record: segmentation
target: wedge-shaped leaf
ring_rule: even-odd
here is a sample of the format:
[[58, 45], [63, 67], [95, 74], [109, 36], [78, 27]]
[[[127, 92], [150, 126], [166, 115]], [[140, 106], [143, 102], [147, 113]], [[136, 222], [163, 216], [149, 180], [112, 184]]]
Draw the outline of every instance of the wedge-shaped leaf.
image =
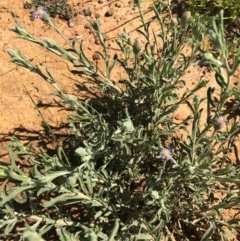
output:
[[52, 183], [48, 183], [50, 184], [46, 184], [43, 188], [39, 188], [36, 194], [38, 197], [43, 193], [48, 192], [49, 192], [56, 188], [56, 187], [57, 186]]
[[78, 177], [81, 189], [84, 193], [84, 194], [89, 195], [89, 192], [86, 186], [83, 178], [83, 174], [81, 172], [79, 176], [80, 177]]
[[8, 169], [6, 167], [2, 166], [0, 166], [0, 178], [4, 178], [8, 177]]
[[93, 187], [92, 178], [89, 173], [90, 172], [86, 173], [86, 182], [88, 189], [89, 192], [92, 196], [93, 192]]
[[[47, 224], [42, 226], [38, 231], [41, 236], [42, 236], [46, 233], [48, 232], [54, 227], [55, 221], [54, 224], [48, 224], [50, 223]], [[43, 219], [44, 221], [44, 218]]]
[[78, 238], [74, 237], [74, 235], [68, 232], [66, 229], [62, 228], [57, 228], [56, 231], [60, 239], [60, 241], [80, 241]]
[[10, 177], [12, 179], [26, 183], [33, 183], [33, 182], [30, 177], [27, 177], [29, 176], [22, 174], [24, 175], [20, 175], [15, 172], [14, 172], [10, 170], [8, 170], [8, 177]]
[[119, 230], [119, 224], [120, 220], [118, 219], [116, 219], [115, 222], [115, 224], [110, 236], [108, 240], [109, 241], [114, 241], [115, 239], [114, 238], [117, 234]]
[[23, 236], [23, 240], [26, 241], [34, 241], [32, 240], [37, 241], [46, 241], [34, 230], [30, 229], [24, 233]]
[[146, 240], [150, 241], [154, 239], [153, 238], [150, 234], [144, 233], [140, 234], [139, 234], [135, 236], [136, 240]]
[[60, 171], [58, 172], [50, 173], [46, 173], [46, 174], [39, 177], [38, 180], [43, 183], [48, 183], [50, 182], [56, 178], [57, 178], [64, 175], [71, 173], [72, 172], [66, 171]]
[[16, 224], [17, 224], [18, 220], [17, 218], [13, 218], [15, 219], [4, 220], [2, 225], [0, 225], [0, 227], [2, 226], [6, 226], [4, 230], [4, 234], [9, 235], [7, 234], [11, 233]]
[[93, 154], [91, 149], [86, 147], [87, 148], [80, 147], [76, 149], [75, 152], [76, 155], [80, 156], [83, 161], [89, 161], [91, 159], [92, 155]]
[[84, 53], [83, 48], [83, 41], [81, 41], [80, 46], [80, 52], [79, 57], [82, 62], [83, 64], [84, 62], [85, 67], [90, 68], [91, 68], [92, 64], [89, 60]]
[[122, 124], [123, 128], [125, 131], [130, 133], [134, 131], [134, 129], [135, 131], [134, 126], [130, 118], [125, 120], [124, 120]]
[[35, 185], [28, 185], [30, 186], [16, 187], [12, 188], [9, 190], [8, 191], [9, 194], [8, 195], [2, 192], [0, 195], [0, 207], [2, 207], [8, 202], [14, 199], [18, 195], [26, 190], [31, 189], [35, 187]]
[[212, 235], [214, 231], [214, 225], [211, 221], [210, 224], [209, 228], [205, 231], [205, 232], [201, 240], [202, 241], [206, 241], [210, 240], [210, 238]]
[[89, 200], [87, 201], [91, 200], [90, 198], [82, 193], [66, 193], [62, 194], [54, 198], [53, 198], [49, 201], [42, 205], [45, 207], [50, 207], [56, 204], [57, 203], [61, 202], [62, 203], [69, 204], [67, 203], [72, 203], [72, 201], [76, 201], [75, 202], [82, 200]]

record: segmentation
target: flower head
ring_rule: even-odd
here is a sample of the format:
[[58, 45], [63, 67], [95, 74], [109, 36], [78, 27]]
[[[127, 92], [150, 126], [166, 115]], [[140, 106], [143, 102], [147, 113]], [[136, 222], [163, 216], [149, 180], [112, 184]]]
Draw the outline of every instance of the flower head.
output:
[[163, 160], [170, 160], [172, 158], [172, 154], [170, 149], [166, 148], [163, 148], [160, 152], [160, 156], [159, 157]]
[[227, 119], [223, 116], [216, 116], [214, 119], [214, 123], [215, 127], [220, 128], [224, 127], [227, 121]]
[[37, 8], [33, 13], [33, 15], [34, 19], [38, 18], [39, 19], [43, 19], [46, 15], [47, 14], [45, 8], [42, 6], [38, 6]]

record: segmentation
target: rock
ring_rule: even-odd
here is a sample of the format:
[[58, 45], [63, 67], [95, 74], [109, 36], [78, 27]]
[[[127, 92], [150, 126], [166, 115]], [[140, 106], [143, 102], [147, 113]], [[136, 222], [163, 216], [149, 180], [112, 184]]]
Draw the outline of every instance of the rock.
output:
[[121, 8], [121, 4], [118, 2], [116, 2], [115, 5], [115, 7], [120, 8]]
[[100, 18], [100, 14], [96, 13], [95, 14], [95, 18]]
[[105, 14], [105, 17], [110, 17], [114, 15], [114, 13], [113, 9], [109, 9]]
[[100, 44], [100, 41], [97, 37], [94, 42], [97, 46], [98, 45]]
[[69, 19], [68, 24], [69, 27], [74, 27], [75, 25], [75, 21], [73, 19]]

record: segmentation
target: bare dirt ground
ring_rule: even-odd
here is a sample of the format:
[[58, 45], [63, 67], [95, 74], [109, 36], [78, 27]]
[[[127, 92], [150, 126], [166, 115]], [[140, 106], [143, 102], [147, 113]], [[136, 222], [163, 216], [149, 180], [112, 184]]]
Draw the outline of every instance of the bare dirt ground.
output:
[[[40, 77], [26, 69], [19, 67], [10, 62], [10, 58], [6, 51], [10, 48], [19, 50], [29, 59], [35, 64], [43, 66], [47, 65], [50, 71], [63, 90], [69, 94], [80, 95], [86, 94], [74, 86], [75, 81], [80, 81], [68, 71], [69, 67], [67, 63], [58, 57], [31, 43], [17, 38], [15, 33], [10, 30], [15, 24], [14, 16], [18, 19], [19, 23], [33, 35], [42, 39], [46, 37], [50, 37], [60, 44], [65, 45], [64, 40], [52, 29], [40, 20], [30, 21], [30, 11], [22, 6], [26, 0], [4, 0], [0, 2], [0, 66], [0, 141], [0, 156], [1, 160], [8, 161], [7, 146], [12, 136], [15, 136], [28, 143], [33, 142], [39, 142], [46, 139], [41, 117], [38, 110], [40, 110], [47, 123], [52, 126], [53, 130], [60, 133], [59, 138], [63, 137], [67, 132], [66, 126], [69, 112], [61, 107], [57, 98], [48, 95], [55, 91], [49, 84], [44, 82]], [[92, 57], [96, 50], [100, 50], [100, 46], [90, 26], [88, 21], [98, 17], [101, 24], [101, 28], [107, 39], [108, 46], [113, 56], [117, 51], [115, 41], [119, 33], [122, 33], [124, 29], [128, 32], [133, 39], [137, 36], [136, 30], [141, 24], [138, 18], [138, 10], [133, 6], [133, 1], [125, 0], [118, 1], [114, 0], [110, 1], [106, 0], [101, 1], [81, 0], [72, 0], [68, 3], [78, 13], [71, 28], [67, 22], [57, 18], [53, 20], [63, 33], [69, 38], [75, 38], [79, 44], [82, 39], [84, 42], [85, 50], [87, 55]], [[195, 66], [191, 66], [188, 71], [185, 77], [185, 79], [191, 89], [201, 76], [209, 80], [209, 85], [217, 87], [215, 81], [213, 73], [205, 73], [204, 70]], [[185, 117], [188, 110], [183, 106], [180, 113], [176, 113], [175, 118], [179, 120]], [[151, 3], [151, 1], [142, 1], [142, 7], [145, 12]], [[89, 9], [92, 13], [89, 17], [82, 14], [83, 9]], [[232, 80], [232, 85], [239, 81], [239, 71]], [[206, 88], [198, 92], [199, 96], [206, 97]], [[226, 218], [232, 218], [235, 213], [231, 210], [226, 214]], [[232, 154], [233, 162], [238, 162], [239, 150], [238, 155]], [[30, 98], [29, 94], [39, 108], [37, 109]], [[150, 19], [151, 17], [146, 12], [145, 16]], [[236, 140], [236, 146], [238, 147], [240, 143]], [[116, 73], [116, 77], [120, 74], [121, 73]]]

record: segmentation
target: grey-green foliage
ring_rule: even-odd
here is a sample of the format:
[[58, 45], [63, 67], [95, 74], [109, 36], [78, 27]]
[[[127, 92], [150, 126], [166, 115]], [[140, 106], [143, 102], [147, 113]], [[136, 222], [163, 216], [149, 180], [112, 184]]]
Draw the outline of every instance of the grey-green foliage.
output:
[[[170, 5], [161, 3], [154, 4], [151, 9], [154, 14], [154, 21], [146, 22], [139, 1], [135, 1], [139, 10], [142, 27], [139, 31], [139, 38], [143, 39], [145, 44], [141, 45], [138, 39], [132, 40], [126, 31], [120, 35], [117, 41], [121, 54], [109, 57], [106, 41], [101, 32], [98, 21], [93, 21], [92, 25], [98, 35], [103, 51], [98, 53], [106, 65], [100, 70], [84, 53], [83, 44], [69, 43], [71, 50], [61, 47], [51, 39], [37, 40], [18, 24], [13, 30], [22, 38], [39, 45], [72, 63], [74, 69], [71, 73], [85, 78], [97, 88], [96, 93], [88, 92], [95, 98], [79, 99], [62, 91], [47, 66], [45, 72], [31, 63], [18, 52], [14, 50], [9, 50], [12, 61], [38, 74], [56, 89], [56, 93], [67, 106], [71, 106], [75, 113], [70, 123], [75, 142], [73, 156], [63, 147], [59, 147], [54, 156], [50, 156], [43, 150], [37, 152], [22, 145], [17, 139], [13, 139], [10, 149], [11, 165], [6, 167], [1, 166], [1, 175], [6, 181], [7, 187], [8, 180], [16, 182], [16, 187], [9, 186], [6, 192], [1, 193], [0, 200], [2, 221], [0, 227], [6, 234], [13, 232], [15, 225], [21, 220], [29, 224], [35, 223], [40, 224], [38, 230], [40, 235], [47, 237], [49, 230], [55, 229], [60, 240], [104, 240], [108, 241], [143, 240], [226, 240], [223, 227], [226, 226], [230, 229], [238, 229], [237, 220], [224, 220], [221, 215], [222, 211], [229, 208], [239, 208], [239, 168], [232, 163], [227, 154], [232, 148], [228, 140], [233, 141], [240, 129], [239, 124], [233, 120], [226, 128], [220, 129], [214, 122], [214, 117], [232, 114], [239, 106], [239, 102], [232, 108], [224, 110], [228, 97], [237, 98], [237, 91], [230, 88], [229, 79], [233, 72], [227, 64], [228, 50], [225, 46], [222, 26], [214, 26], [213, 30], [207, 31], [197, 18], [174, 19], [171, 14]], [[207, 89], [205, 98], [199, 98], [195, 93], [209, 82], [200, 78], [192, 89], [187, 88], [181, 96], [177, 90], [189, 84], [184, 82], [184, 74], [188, 67], [196, 61], [197, 52], [204, 34], [209, 34], [220, 53], [221, 58], [217, 59], [206, 52], [203, 60], [212, 66], [216, 73], [216, 79], [221, 91], [220, 99], [216, 102], [213, 97], [214, 89]], [[173, 120], [174, 111], [179, 110], [183, 104], [188, 105], [191, 114], [178, 123]], [[19, 155], [32, 165], [29, 172], [25, 172], [14, 162]], [[169, 161], [162, 160], [159, 156], [162, 149], [168, 147], [171, 151], [172, 156]], [[111, 79], [117, 65], [125, 76], [117, 80]], [[191, 46], [192, 52], [187, 56], [182, 53], [185, 45]], [[159, 34], [152, 30], [152, 24], [157, 25], [161, 28]], [[169, 12], [168, 19], [162, 19], [162, 12]], [[47, 15], [45, 20], [58, 31]], [[227, 79], [221, 75], [223, 68], [227, 70]], [[200, 117], [207, 108], [207, 120]], [[16, 201], [23, 209], [16, 209]], [[223, 196], [216, 201], [216, 194]], [[30, 205], [30, 210], [25, 208], [26, 203]], [[239, 65], [239, 54], [235, 60]], [[6, 220], [14, 220], [12, 225]], [[178, 134], [181, 129], [182, 137]]]

